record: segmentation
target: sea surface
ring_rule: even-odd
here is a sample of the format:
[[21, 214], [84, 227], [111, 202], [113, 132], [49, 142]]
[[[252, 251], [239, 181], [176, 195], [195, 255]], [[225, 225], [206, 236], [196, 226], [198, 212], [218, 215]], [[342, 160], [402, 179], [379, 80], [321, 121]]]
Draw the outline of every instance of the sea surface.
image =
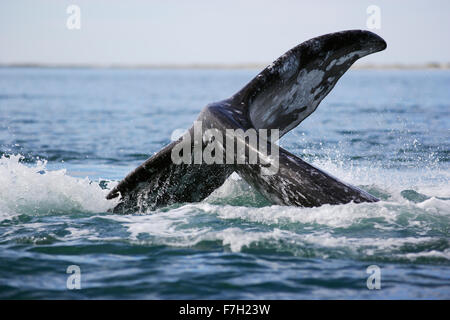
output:
[[255, 76], [259, 70], [70, 69], [54, 68], [0, 68], [0, 299], [319, 299], [450, 299], [450, 89], [450, 72], [434, 70], [349, 70], [311, 116], [280, 141], [283, 147], [318, 167], [379, 197], [381, 202], [304, 208], [272, 205], [234, 174], [218, 189], [201, 203], [181, 203], [154, 211], [123, 215], [107, 213], [117, 203], [104, 197], [125, 175], [191, 125], [204, 105], [229, 97]]

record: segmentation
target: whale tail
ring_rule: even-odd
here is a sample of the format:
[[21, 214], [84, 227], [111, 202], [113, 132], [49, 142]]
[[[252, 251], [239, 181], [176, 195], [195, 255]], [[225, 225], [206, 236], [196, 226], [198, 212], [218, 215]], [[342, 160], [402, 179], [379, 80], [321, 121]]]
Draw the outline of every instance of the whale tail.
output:
[[[226, 129], [258, 129], [278, 130], [280, 137], [294, 128], [315, 111], [319, 104], [332, 89], [340, 78], [356, 60], [369, 54], [386, 49], [386, 44], [384, 40], [372, 32], [359, 30], [351, 30], [324, 35], [307, 41], [291, 49], [267, 67], [237, 93], [229, 99], [208, 105], [203, 110], [198, 119], [206, 129], [214, 128], [225, 134]], [[351, 202], [376, 201], [375, 197], [344, 183], [307, 163], [279, 147], [279, 171], [271, 176], [262, 174], [263, 166], [256, 164], [237, 165], [217, 164], [196, 164], [192, 161], [176, 164], [171, 159], [172, 152], [179, 144], [186, 143], [187, 138], [171, 143], [132, 172], [107, 195], [108, 200], [121, 195], [121, 201], [113, 211], [122, 213], [148, 210], [178, 202], [193, 202], [200, 201], [221, 185], [233, 171], [237, 171], [246, 181], [257, 189], [270, 200], [279, 204], [307, 206], [316, 206], [328, 203], [334, 204]], [[204, 150], [209, 143], [202, 141], [189, 140], [190, 147], [200, 144]], [[247, 148], [251, 147], [247, 142], [243, 141]], [[188, 132], [193, 133], [193, 127]]]

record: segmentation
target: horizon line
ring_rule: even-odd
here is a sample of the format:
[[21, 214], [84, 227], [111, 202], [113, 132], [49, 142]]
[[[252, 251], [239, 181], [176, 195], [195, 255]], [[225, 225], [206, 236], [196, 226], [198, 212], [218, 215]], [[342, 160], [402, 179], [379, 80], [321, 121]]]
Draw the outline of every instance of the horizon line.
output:
[[[0, 68], [44, 68], [95, 69], [225, 69], [262, 69], [271, 64], [269, 63], [236, 63], [232, 64], [222, 63], [206, 63], [208, 64], [196, 63], [180, 64], [172, 63], [150, 64], [125, 64], [115, 63], [107, 64], [85, 63], [40, 63], [26, 62], [24, 63], [0, 63]], [[437, 69], [446, 70], [450, 69], [450, 62], [445, 63], [431, 62], [426, 63], [412, 64], [391, 63], [389, 64], [357, 63], [351, 66], [351, 69], [377, 69], [381, 70], [388, 69]]]

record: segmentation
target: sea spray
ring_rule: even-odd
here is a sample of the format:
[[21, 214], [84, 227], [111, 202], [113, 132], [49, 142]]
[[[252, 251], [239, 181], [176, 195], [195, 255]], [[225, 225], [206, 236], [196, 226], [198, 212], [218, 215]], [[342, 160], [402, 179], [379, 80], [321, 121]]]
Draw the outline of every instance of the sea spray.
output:
[[105, 196], [108, 190], [102, 189], [98, 182], [91, 181], [87, 178], [78, 178], [68, 175], [66, 169], [54, 170], [49, 170], [46, 168], [47, 160], [38, 160], [32, 165], [21, 163], [22, 155], [5, 155], [0, 158], [0, 219], [4, 219], [17, 214], [40, 215], [52, 214], [56, 213], [61, 214], [66, 214], [80, 212], [104, 212], [115, 205], [115, 201], [106, 201]]

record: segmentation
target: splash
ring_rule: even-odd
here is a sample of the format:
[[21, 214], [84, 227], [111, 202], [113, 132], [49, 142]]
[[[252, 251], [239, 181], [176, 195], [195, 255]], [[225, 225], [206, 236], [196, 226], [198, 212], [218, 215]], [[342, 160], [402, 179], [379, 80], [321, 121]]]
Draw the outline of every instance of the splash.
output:
[[91, 181], [87, 178], [82, 179], [69, 176], [65, 169], [51, 171], [46, 168], [47, 162], [39, 160], [35, 164], [30, 166], [21, 163], [22, 155], [10, 155], [0, 157], [0, 220], [6, 219], [16, 215], [25, 214], [30, 215], [65, 214], [84, 212], [105, 212], [116, 204], [105, 199], [108, 190], [103, 190], [98, 183]]

